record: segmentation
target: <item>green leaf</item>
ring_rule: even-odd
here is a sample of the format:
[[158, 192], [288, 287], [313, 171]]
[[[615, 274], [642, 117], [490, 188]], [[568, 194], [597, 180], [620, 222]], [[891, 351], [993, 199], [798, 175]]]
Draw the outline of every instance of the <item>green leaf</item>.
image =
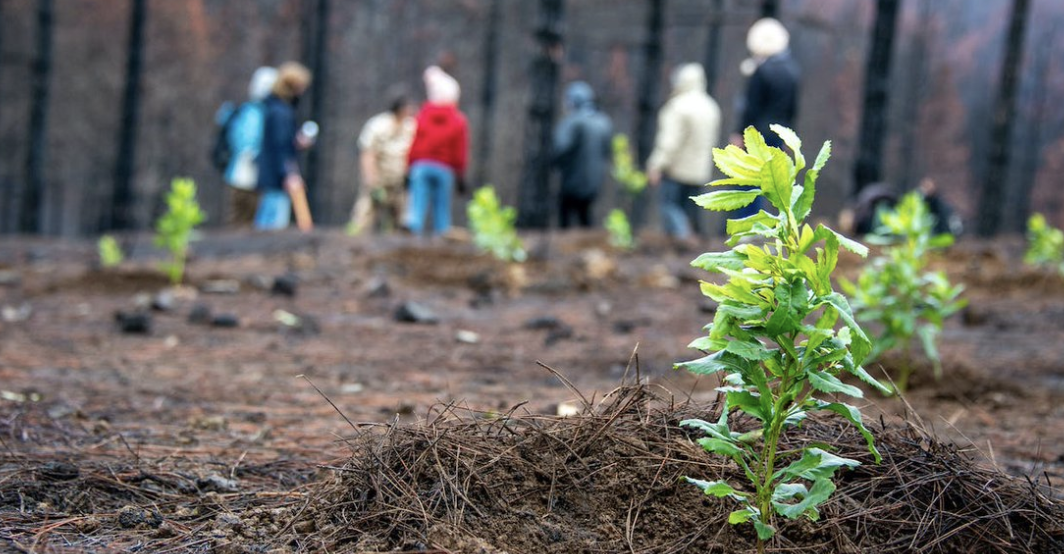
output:
[[718, 211], [733, 211], [744, 207], [754, 202], [761, 192], [757, 190], [724, 190], [720, 191], [716, 191], [692, 197], [692, 200], [699, 206], [709, 210]]
[[698, 439], [697, 443], [708, 452], [736, 459], [742, 458], [745, 454], [743, 450], [733, 442], [724, 439], [707, 437]]
[[746, 341], [732, 340], [727, 343], [726, 351], [750, 361], [760, 361], [772, 356], [772, 353], [762, 344], [758, 341]]
[[679, 369], [683, 369], [695, 374], [702, 375], [711, 375], [723, 371], [738, 371], [740, 368], [740, 364], [745, 364], [742, 359], [728, 354], [723, 351], [721, 351], [692, 361], [682, 362], [674, 364], [674, 368]]
[[868, 248], [862, 244], [846, 237], [820, 223], [816, 231], [818, 239], [822, 238], [826, 240], [827, 236], [832, 235], [836, 237], [842, 247], [849, 251], [854, 253], [862, 257], [866, 257], [868, 253]]
[[779, 224], [779, 218], [762, 210], [758, 213], [741, 219], [729, 219], [726, 224], [728, 234], [732, 236], [742, 235], [750, 232], [757, 227], [768, 229], [773, 229]]
[[742, 509], [731, 512], [728, 519], [729, 523], [733, 525], [736, 525], [744, 523], [756, 518], [758, 514], [756, 510], [751, 507], [747, 507]]
[[834, 376], [828, 373], [814, 370], [810, 370], [808, 374], [810, 385], [820, 392], [829, 393], [842, 393], [857, 398], [863, 397], [863, 392], [858, 388], [844, 383]]
[[811, 211], [816, 191], [816, 183], [819, 173], [817, 170], [811, 169], [805, 172], [804, 182], [799, 197], [797, 198], [793, 207], [795, 218], [799, 222], [804, 221]]
[[794, 155], [795, 163], [795, 171], [800, 171], [805, 167], [806, 162], [801, 150], [802, 145], [801, 141], [795, 132], [789, 128], [776, 124], [771, 124], [770, 129], [775, 132], [792, 151]]
[[770, 160], [765, 163], [760, 173], [761, 189], [767, 200], [781, 212], [790, 212], [791, 200], [794, 184], [794, 174], [792, 162], [784, 152], [776, 150]]
[[722, 149], [716, 147], [713, 151], [713, 160], [718, 169], [724, 174], [736, 180], [736, 184], [753, 185], [758, 185], [761, 168], [764, 162], [760, 159], [751, 155], [734, 145], [729, 145]]
[[773, 502], [773, 506], [779, 514], [790, 519], [795, 519], [803, 515], [814, 521], [819, 520], [819, 514], [817, 507], [829, 498], [832, 493], [836, 490], [834, 483], [829, 479], [820, 479], [815, 481], [808, 493], [801, 501], [795, 504], [789, 504]]
[[832, 145], [831, 141], [825, 141], [820, 150], [811, 169], [813, 171], [820, 172], [826, 164], [831, 155], [832, 149]]
[[744, 256], [732, 251], [724, 252], [703, 253], [690, 263], [694, 267], [703, 269], [709, 272], [718, 272], [720, 268], [725, 268], [738, 270], [744, 268]]
[[763, 397], [753, 394], [745, 390], [730, 390], [726, 392], [729, 405], [741, 410], [745, 413], [763, 422], [770, 420], [770, 414], [766, 413], [762, 404]]
[[754, 526], [759, 540], [766, 541], [772, 538], [775, 534], [776, 530], [773, 526], [765, 524], [759, 520], [754, 520]]
[[737, 320], [743, 322], [763, 319], [767, 314], [767, 310], [761, 307], [744, 305], [722, 304], [717, 307], [718, 313], [722, 311]]
[[771, 337], [777, 337], [800, 326], [803, 315], [799, 310], [807, 304], [807, 289], [802, 281], [793, 284], [787, 281], [781, 281], [774, 290], [777, 304], [766, 325], [766, 334]]
[[865, 439], [869, 450], [873, 455], [877, 464], [881, 462], [881, 456], [874, 443], [874, 437], [863, 424], [861, 413], [857, 408], [843, 403], [830, 403], [817, 401], [817, 409], [829, 411], [836, 413], [842, 416], [855, 426]]
[[753, 126], [749, 126], [744, 130], [743, 137], [744, 147], [749, 154], [763, 161], [767, 161], [771, 159], [772, 155], [772, 151], [766, 143], [766, 141], [762, 134]]
[[730, 497], [739, 498], [746, 496], [746, 493], [741, 493], [735, 489], [725, 481], [721, 480], [713, 481], [706, 481], [684, 477], [683, 479], [689, 483], [694, 485], [701, 489], [707, 496], [714, 496], [718, 498]]
[[853, 339], [851, 350], [855, 363], [861, 363], [871, 350], [871, 343], [855, 319], [850, 308], [848, 301], [841, 295], [837, 293], [833, 293], [825, 296], [819, 297], [819, 301], [828, 304], [834, 308], [852, 333]]

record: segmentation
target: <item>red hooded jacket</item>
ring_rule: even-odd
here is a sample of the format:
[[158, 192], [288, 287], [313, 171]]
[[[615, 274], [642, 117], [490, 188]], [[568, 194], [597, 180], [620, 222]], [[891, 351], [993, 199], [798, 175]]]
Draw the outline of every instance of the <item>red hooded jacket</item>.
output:
[[426, 103], [418, 113], [416, 132], [408, 156], [409, 165], [421, 160], [439, 162], [452, 168], [457, 178], [463, 178], [466, 171], [468, 143], [468, 125], [465, 117], [454, 104], [444, 104]]

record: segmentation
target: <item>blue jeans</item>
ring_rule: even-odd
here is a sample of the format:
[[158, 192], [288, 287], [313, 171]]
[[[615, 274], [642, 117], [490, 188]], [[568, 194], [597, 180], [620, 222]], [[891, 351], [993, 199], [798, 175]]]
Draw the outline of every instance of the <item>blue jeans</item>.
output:
[[290, 222], [291, 212], [291, 200], [286, 191], [269, 191], [261, 194], [258, 207], [254, 221], [254, 228], [258, 230], [278, 230], [287, 228]]
[[659, 196], [662, 221], [665, 232], [668, 236], [680, 239], [687, 239], [691, 237], [693, 231], [700, 232], [701, 228], [699, 216], [702, 209], [690, 199], [701, 192], [699, 187], [685, 184], [663, 177], [660, 183], [660, 189]]
[[434, 235], [441, 235], [450, 229], [450, 206], [455, 177], [453, 171], [449, 166], [433, 161], [420, 160], [413, 163], [410, 168], [410, 199], [405, 220], [406, 225], [414, 234], [424, 235], [426, 220], [431, 208]]

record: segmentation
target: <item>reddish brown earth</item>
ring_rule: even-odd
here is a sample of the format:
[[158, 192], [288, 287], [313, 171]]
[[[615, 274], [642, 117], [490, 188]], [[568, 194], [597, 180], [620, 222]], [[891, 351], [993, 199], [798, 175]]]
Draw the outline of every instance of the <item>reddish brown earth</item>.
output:
[[[694, 253], [677, 254], [652, 237], [635, 253], [612, 252], [597, 233], [530, 237], [533, 260], [517, 271], [478, 255], [461, 242], [421, 242], [408, 238], [349, 238], [337, 233], [260, 235], [212, 234], [196, 245], [186, 289], [169, 312], [154, 312], [150, 335], [119, 333], [113, 313], [134, 307], [136, 294], [163, 290], [144, 236], [132, 259], [116, 270], [93, 269], [95, 244], [8, 238], [0, 243], [0, 306], [6, 308], [0, 335], [0, 550], [75, 551], [151, 550], [204, 551], [228, 545], [236, 551], [298, 550], [333, 551], [298, 514], [311, 505], [309, 492], [332, 478], [352, 454], [352, 425], [419, 422], [436, 416], [433, 406], [453, 404], [490, 414], [556, 414], [559, 405], [579, 398], [539, 362], [554, 369], [595, 402], [637, 371], [629, 362], [638, 344], [638, 377], [683, 400], [712, 402], [714, 382], [673, 371], [670, 364], [694, 355], [685, 346], [711, 318], [696, 282], [705, 275], [687, 266]], [[1021, 242], [962, 242], [936, 263], [966, 285], [971, 307], [949, 321], [941, 340], [945, 377], [937, 382], [918, 372], [908, 395], [909, 415], [903, 401], [870, 395], [864, 403], [867, 416], [900, 433], [911, 425], [932, 431], [984, 468], [997, 468], [1053, 498], [1064, 498], [1064, 280], [1021, 266]], [[187, 321], [196, 303], [240, 318], [238, 328], [218, 328]], [[425, 305], [439, 316], [438, 324], [401, 323], [393, 317], [399, 305], [410, 300]], [[299, 278], [295, 297], [270, 294], [272, 278], [289, 272]], [[240, 284], [238, 293], [203, 292], [223, 279]], [[236, 528], [258, 528], [256, 540], [232, 541]], [[486, 544], [450, 546], [453, 551], [503, 551]], [[448, 551], [442, 543], [409, 545], [408, 550]], [[296, 327], [277, 320], [279, 309], [302, 319]], [[460, 331], [475, 332], [475, 343], [459, 341]], [[278, 546], [277, 538], [294, 534], [304, 538]], [[512, 552], [536, 552], [538, 547], [508, 545]], [[853, 274], [859, 260], [846, 258], [844, 271]]]

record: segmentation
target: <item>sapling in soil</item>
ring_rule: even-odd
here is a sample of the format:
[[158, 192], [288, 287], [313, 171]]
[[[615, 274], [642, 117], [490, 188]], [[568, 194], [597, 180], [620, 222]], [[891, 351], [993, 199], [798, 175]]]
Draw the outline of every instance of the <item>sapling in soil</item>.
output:
[[616, 182], [621, 185], [622, 190], [632, 195], [636, 195], [642, 192], [646, 187], [648, 182], [645, 173], [638, 170], [633, 162], [633, 158], [628, 137], [623, 134], [615, 134], [612, 140], [613, 166], [612, 175]]
[[467, 208], [467, 214], [475, 245], [483, 251], [489, 252], [499, 260], [510, 262], [523, 262], [528, 257], [515, 230], [516, 210], [512, 207], [503, 207], [491, 186], [484, 186], [476, 190]]
[[853, 299], [853, 309], [858, 320], [873, 327], [875, 339], [868, 360], [875, 359], [885, 352], [901, 349], [901, 366], [895, 385], [901, 391], [906, 390], [913, 366], [912, 345], [914, 337], [918, 339], [924, 353], [932, 363], [935, 379], [941, 377], [941, 364], [936, 342], [945, 320], [967, 303], [959, 298], [964, 286], [951, 284], [944, 271], [925, 271], [930, 254], [936, 250], [950, 246], [955, 239], [949, 234], [933, 235], [934, 219], [922, 197], [914, 191], [903, 197], [895, 208], [881, 212], [880, 225], [866, 240], [884, 247], [882, 253], [867, 265], [855, 283], [842, 279], [839, 284]]
[[154, 243], [157, 247], [165, 248], [172, 258], [161, 266], [173, 285], [180, 284], [184, 274], [190, 238], [194, 227], [206, 220], [206, 215], [201, 209], [196, 200], [196, 185], [191, 179], [178, 178], [172, 181], [171, 189], [166, 196], [167, 212], [156, 221], [156, 232]]
[[634, 248], [635, 243], [629, 221], [623, 210], [617, 209], [613, 209], [608, 215], [605, 221], [605, 227], [609, 235], [609, 242], [611, 246], [624, 250], [630, 250]]
[[1055, 269], [1059, 274], [1064, 275], [1064, 232], [1049, 225], [1043, 214], [1037, 213], [1030, 216], [1027, 223], [1027, 233], [1028, 247], [1024, 257], [1024, 262], [1030, 265]]
[[101, 266], [105, 268], [112, 268], [121, 264], [124, 259], [124, 255], [122, 250], [116, 239], [110, 235], [103, 235], [98, 242], [98, 254]]
[[[716, 423], [687, 419], [680, 424], [706, 433], [699, 443], [706, 451], [732, 458], [749, 480], [745, 485], [686, 478], [709, 495], [734, 500], [739, 506], [729, 517], [730, 524], [752, 523], [757, 533], [759, 553], [764, 551], [764, 542], [776, 534], [775, 517], [819, 519], [818, 507], [836, 490], [832, 478], [840, 468], [858, 466], [859, 462], [832, 454], [830, 444], [803, 444], [780, 450], [780, 439], [814, 412], [833, 412], [851, 422], [863, 436], [878, 463], [880, 456], [858, 408], [838, 401], [839, 394], [860, 398], [863, 390], [839, 379], [846, 372], [884, 392], [889, 391], [860, 366], [873, 346], [853, 316], [847, 299], [832, 289], [831, 279], [841, 247], [865, 257], [868, 249], [821, 224], [814, 228], [805, 222], [813, 203], [817, 177], [830, 156], [830, 143], [825, 143], [811, 168], [807, 168], [798, 136], [788, 128], [772, 126], [793, 153], [793, 158], [781, 149], [767, 146], [764, 137], [751, 126], [744, 132], [745, 150], [733, 145], [713, 151], [715, 164], [727, 177], [709, 185], [737, 185], [751, 188], [710, 192], [692, 199], [700, 206], [714, 211], [733, 211], [764, 197], [771, 209], [727, 222], [730, 251], [701, 254], [691, 265], [727, 277], [725, 284], [701, 282], [702, 293], [719, 303], [713, 322], [707, 326], [708, 334], [690, 344], [708, 355], [675, 366], [702, 375], [722, 374], [723, 411]], [[732, 412], [744, 412], [760, 424], [752, 429], [732, 430], [728, 419]], [[805, 169], [802, 185], [796, 180]]]

